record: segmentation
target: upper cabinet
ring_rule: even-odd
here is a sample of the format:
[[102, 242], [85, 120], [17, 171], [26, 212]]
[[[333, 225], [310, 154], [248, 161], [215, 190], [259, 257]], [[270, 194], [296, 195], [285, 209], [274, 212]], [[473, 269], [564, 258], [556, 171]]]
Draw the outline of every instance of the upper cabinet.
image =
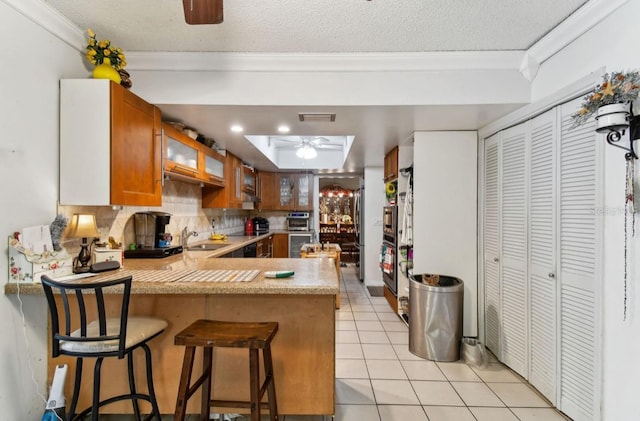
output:
[[167, 176], [183, 181], [205, 183], [217, 186], [225, 186], [224, 174], [225, 158], [224, 157], [206, 146], [197, 142], [168, 124], [163, 124], [162, 128], [164, 135], [164, 171]]
[[161, 115], [159, 109], [122, 87], [108, 80], [94, 79], [61, 80], [60, 111], [60, 203], [67, 205], [115, 205], [158, 206], [162, 205], [162, 158]]
[[272, 210], [277, 209], [279, 200], [279, 198], [276, 193], [276, 173], [271, 172], [259, 171], [257, 179], [257, 187], [256, 196], [260, 199], [256, 204], [257, 209], [264, 210]]
[[313, 210], [312, 193], [313, 178], [311, 174], [295, 173], [277, 173], [275, 178], [276, 180], [276, 197], [279, 198], [276, 209], [285, 210]]
[[242, 208], [243, 197], [242, 184], [242, 161], [231, 153], [227, 152], [224, 170], [224, 178], [226, 181], [225, 187], [213, 187], [205, 186], [202, 192], [202, 206], [205, 208]]
[[398, 178], [398, 153], [399, 149], [396, 145], [390, 152], [385, 155], [384, 162], [384, 181], [387, 182]]

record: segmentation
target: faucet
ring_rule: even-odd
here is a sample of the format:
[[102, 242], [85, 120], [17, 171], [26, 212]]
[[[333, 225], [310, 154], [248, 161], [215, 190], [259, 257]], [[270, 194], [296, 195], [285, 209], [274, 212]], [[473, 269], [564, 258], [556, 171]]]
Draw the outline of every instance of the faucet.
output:
[[187, 245], [188, 238], [192, 236], [197, 237], [198, 233], [195, 231], [189, 231], [188, 232], [187, 227], [184, 227], [181, 234], [181, 242], [183, 247], [186, 247]]

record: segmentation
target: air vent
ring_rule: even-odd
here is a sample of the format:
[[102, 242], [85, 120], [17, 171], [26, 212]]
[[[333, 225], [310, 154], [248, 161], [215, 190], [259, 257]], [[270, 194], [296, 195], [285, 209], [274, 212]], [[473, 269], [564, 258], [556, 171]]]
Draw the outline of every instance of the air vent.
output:
[[336, 117], [336, 113], [298, 113], [299, 119], [302, 122], [334, 122]]

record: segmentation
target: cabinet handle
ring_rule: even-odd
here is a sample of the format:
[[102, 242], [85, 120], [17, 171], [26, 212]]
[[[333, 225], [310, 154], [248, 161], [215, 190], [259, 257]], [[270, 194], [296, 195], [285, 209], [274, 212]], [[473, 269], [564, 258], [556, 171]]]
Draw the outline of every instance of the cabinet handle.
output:
[[165, 187], [164, 186], [165, 171], [164, 164], [164, 129], [161, 129], [160, 133], [156, 133], [156, 137], [160, 136], [160, 144], [161, 164], [161, 186]]
[[196, 175], [198, 172], [198, 170], [190, 167], [186, 167], [179, 164], [176, 164], [174, 168], [171, 170], [176, 171], [191, 174]]
[[548, 275], [548, 277], [553, 279], [554, 277], [555, 279], [555, 274], [552, 272], [551, 271]]

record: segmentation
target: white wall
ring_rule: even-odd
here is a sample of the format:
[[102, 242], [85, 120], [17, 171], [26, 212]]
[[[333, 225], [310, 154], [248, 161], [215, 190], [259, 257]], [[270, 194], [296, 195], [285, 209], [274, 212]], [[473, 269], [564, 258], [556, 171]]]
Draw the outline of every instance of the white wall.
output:
[[[62, 77], [84, 77], [88, 75], [82, 63], [82, 55], [21, 15], [4, 3], [0, 1], [0, 50], [4, 59], [0, 69], [0, 127], [2, 134], [0, 142], [0, 195], [2, 199], [2, 217], [0, 221], [0, 235], [6, 236], [27, 226], [50, 223], [55, 218], [58, 193], [58, 80]], [[24, 322], [20, 311], [21, 304], [17, 296], [3, 294], [0, 298], [0, 369], [3, 378], [0, 384], [0, 420], [40, 420], [45, 406], [47, 349], [46, 331], [47, 319], [44, 297], [21, 297]], [[6, 274], [8, 269], [6, 240], [2, 240], [2, 256], [0, 260], [0, 273]]]
[[414, 274], [432, 273], [457, 277], [464, 282], [463, 332], [464, 336], [477, 336], [477, 196], [477, 135], [475, 131], [461, 132], [414, 132], [414, 252]]
[[382, 241], [382, 215], [385, 204], [384, 186], [383, 179], [383, 167], [371, 167], [365, 169], [364, 175], [365, 193], [363, 230], [365, 234], [364, 240], [365, 244], [365, 275], [364, 282], [366, 286], [383, 286], [382, 273], [379, 264], [379, 254]]
[[[637, 362], [640, 355], [640, 285], [640, 232], [630, 240], [630, 251], [628, 319], [623, 321], [624, 281], [624, 215], [624, 152], [616, 148], [605, 146], [604, 182], [605, 188], [604, 207], [600, 213], [604, 219], [604, 288], [602, 292], [603, 314], [603, 386], [602, 419], [606, 421], [637, 419], [638, 382], [640, 378], [640, 366]], [[606, 71], [640, 69], [640, 56], [637, 51], [640, 38], [640, 0], [630, 0], [606, 19], [542, 65], [533, 84], [533, 99], [537, 100], [553, 93], [590, 72], [606, 65]], [[640, 167], [636, 161], [636, 187]]]

